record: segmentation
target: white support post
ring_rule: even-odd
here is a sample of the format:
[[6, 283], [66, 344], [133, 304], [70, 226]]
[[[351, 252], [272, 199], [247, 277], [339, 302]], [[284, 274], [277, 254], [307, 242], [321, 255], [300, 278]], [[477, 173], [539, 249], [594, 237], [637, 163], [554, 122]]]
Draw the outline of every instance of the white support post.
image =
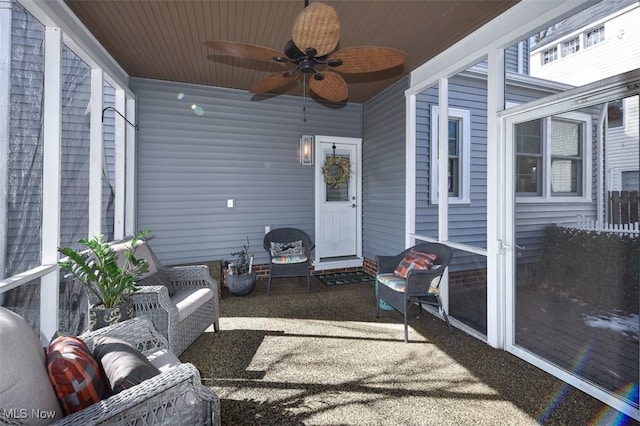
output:
[[496, 114], [505, 108], [505, 60], [504, 49], [499, 48], [490, 52], [488, 56], [487, 147], [487, 159], [492, 162], [487, 164], [487, 314], [487, 342], [492, 346], [498, 348], [504, 348], [505, 328], [505, 288], [508, 282], [513, 282], [506, 279], [504, 265], [508, 260], [501, 244], [506, 238], [504, 226], [505, 206], [506, 202], [503, 187], [504, 179], [513, 177], [505, 174], [505, 158], [501, 127], [501, 121]]
[[102, 69], [91, 69], [91, 103], [90, 136], [89, 173], [89, 222], [88, 237], [91, 238], [102, 233], [102, 173], [103, 151], [103, 127], [102, 123], [103, 99], [103, 73]]
[[[449, 165], [448, 159], [449, 155], [448, 144], [449, 137], [448, 133], [449, 109], [448, 87], [449, 79], [444, 77], [439, 79], [438, 101], [439, 105], [438, 118], [438, 203], [438, 237], [439, 241], [448, 241], [449, 237], [448, 212], [449, 204], [448, 173]], [[449, 289], [448, 270], [442, 278], [442, 282], [440, 286], [442, 302], [448, 313], [449, 309]]]
[[[0, 280], [5, 278], [7, 243], [8, 217], [7, 204], [9, 139], [10, 95], [11, 51], [12, 5], [12, 0], [0, 0]], [[0, 293], [0, 303], [1, 305], [4, 297]]]
[[[116, 114], [115, 123], [115, 192], [114, 215], [114, 240], [121, 240], [124, 236], [125, 193], [125, 177], [126, 169], [125, 165], [126, 153], [126, 142], [125, 140], [127, 124], [121, 115]], [[124, 115], [126, 112], [126, 98], [123, 90], [117, 89], [115, 95], [115, 109]]]
[[[59, 28], [46, 27], [44, 37], [44, 63], [43, 142], [42, 203], [42, 211], [47, 213], [42, 215], [42, 230], [41, 261], [43, 265], [55, 265], [58, 260], [58, 249], [60, 238], [59, 228], [60, 220], [61, 167], [62, 79], [62, 35]], [[40, 336], [43, 343], [50, 339], [58, 328], [59, 277], [57, 270], [41, 277], [40, 294]]]
[[[133, 235], [136, 230], [135, 203], [136, 203], [135, 184], [136, 146], [137, 141], [136, 136], [136, 130], [131, 126], [126, 126], [125, 157], [125, 189], [124, 193], [125, 199], [124, 213], [125, 217], [125, 235]], [[134, 98], [127, 97], [126, 102], [126, 118], [133, 123], [137, 123], [136, 110], [136, 103]]]
[[415, 245], [415, 239], [413, 236], [415, 233], [416, 188], [415, 184], [416, 180], [416, 95], [412, 94], [406, 94], [406, 153], [405, 158], [406, 162], [405, 167], [406, 171], [405, 194], [405, 247], [409, 247]]

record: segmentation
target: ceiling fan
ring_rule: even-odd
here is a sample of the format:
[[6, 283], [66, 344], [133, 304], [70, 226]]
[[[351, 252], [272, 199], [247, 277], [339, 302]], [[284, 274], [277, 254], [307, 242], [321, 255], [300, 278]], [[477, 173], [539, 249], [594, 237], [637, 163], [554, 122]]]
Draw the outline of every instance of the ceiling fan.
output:
[[402, 65], [406, 59], [406, 54], [399, 50], [382, 47], [349, 47], [335, 51], [340, 38], [340, 24], [335, 8], [322, 3], [316, 2], [305, 7], [295, 19], [292, 29], [292, 39], [286, 43], [283, 53], [267, 47], [228, 41], [215, 40], [205, 41], [204, 44], [210, 48], [228, 55], [281, 64], [289, 67], [283, 71], [270, 74], [255, 83], [250, 89], [251, 93], [263, 93], [272, 91], [294, 80], [301, 74], [305, 76], [310, 75], [309, 83], [310, 89], [322, 98], [334, 102], [341, 102], [347, 100], [348, 88], [344, 79], [339, 73], [349, 74], [364, 73], [379, 71]]

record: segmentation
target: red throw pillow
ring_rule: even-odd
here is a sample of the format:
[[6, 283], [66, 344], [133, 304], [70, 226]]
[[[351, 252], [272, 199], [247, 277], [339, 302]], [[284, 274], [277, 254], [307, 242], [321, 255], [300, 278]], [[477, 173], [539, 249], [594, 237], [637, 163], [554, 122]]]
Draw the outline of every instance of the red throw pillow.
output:
[[394, 273], [404, 279], [407, 275], [408, 271], [412, 269], [422, 270], [426, 269], [428, 270], [432, 268], [433, 262], [437, 257], [435, 254], [423, 253], [413, 249], [411, 249], [399, 264], [394, 271]]
[[64, 413], [68, 415], [81, 410], [111, 395], [110, 388], [101, 367], [93, 357], [86, 345], [81, 339], [70, 336], [63, 336], [53, 339], [47, 351], [47, 366], [48, 374]]

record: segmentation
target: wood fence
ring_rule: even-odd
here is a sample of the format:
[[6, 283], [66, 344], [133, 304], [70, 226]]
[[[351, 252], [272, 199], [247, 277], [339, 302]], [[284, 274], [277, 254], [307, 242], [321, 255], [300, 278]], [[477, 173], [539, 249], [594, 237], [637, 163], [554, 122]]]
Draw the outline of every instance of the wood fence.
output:
[[638, 191], [609, 191], [607, 199], [608, 219], [609, 224], [613, 224], [617, 225], [638, 223], [639, 214], [639, 195]]

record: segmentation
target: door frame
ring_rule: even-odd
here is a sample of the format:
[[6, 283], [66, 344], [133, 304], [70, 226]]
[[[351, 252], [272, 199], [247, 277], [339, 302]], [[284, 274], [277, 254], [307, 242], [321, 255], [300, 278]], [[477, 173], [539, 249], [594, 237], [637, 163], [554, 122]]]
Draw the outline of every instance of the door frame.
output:
[[353, 258], [334, 260], [322, 260], [317, 249], [314, 252], [313, 266], [316, 271], [341, 268], [360, 267], [363, 265], [362, 249], [362, 139], [358, 138], [315, 135], [315, 194], [314, 198], [315, 202], [315, 236], [321, 235], [320, 229], [322, 225], [320, 219], [320, 209], [321, 201], [319, 198], [322, 193], [322, 186], [324, 183], [322, 171], [322, 143], [337, 144], [346, 144], [355, 146], [356, 158], [355, 171], [356, 217], [356, 254]]

